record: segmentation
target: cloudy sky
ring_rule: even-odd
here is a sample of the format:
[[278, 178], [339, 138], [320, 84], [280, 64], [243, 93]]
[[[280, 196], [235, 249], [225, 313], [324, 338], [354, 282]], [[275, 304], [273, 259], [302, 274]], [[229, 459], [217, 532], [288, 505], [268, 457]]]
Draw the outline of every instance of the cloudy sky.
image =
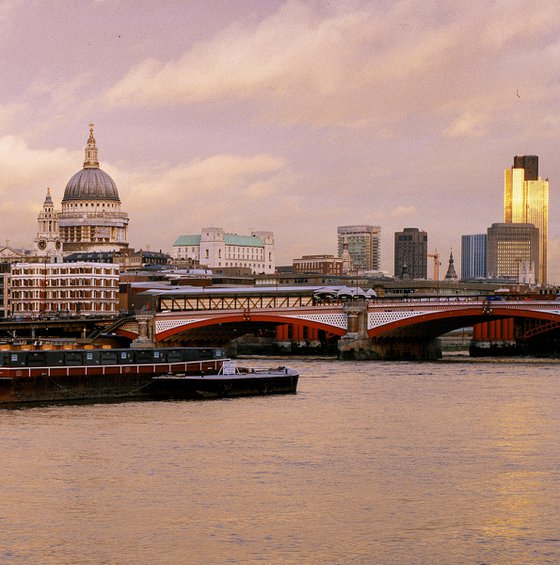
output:
[[89, 122], [94, 122], [101, 166], [117, 183], [123, 208], [130, 216], [129, 242], [135, 247], [170, 251], [177, 235], [198, 233], [202, 227], [213, 226], [244, 235], [254, 228], [274, 231], [280, 265], [304, 254], [336, 253], [336, 226], [362, 223], [382, 226], [383, 269], [392, 273], [393, 232], [414, 226], [428, 231], [429, 247], [446, 257], [452, 248], [459, 264], [461, 234], [483, 233], [491, 223], [503, 221], [503, 174], [516, 154], [538, 154], [541, 177], [550, 179], [550, 281], [560, 283], [560, 134], [560, 3], [556, 0], [474, 0], [470, 1], [390, 0], [176, 0], [0, 0], [0, 242], [30, 248], [37, 230], [36, 220], [48, 186], [59, 205], [68, 179], [82, 167]]

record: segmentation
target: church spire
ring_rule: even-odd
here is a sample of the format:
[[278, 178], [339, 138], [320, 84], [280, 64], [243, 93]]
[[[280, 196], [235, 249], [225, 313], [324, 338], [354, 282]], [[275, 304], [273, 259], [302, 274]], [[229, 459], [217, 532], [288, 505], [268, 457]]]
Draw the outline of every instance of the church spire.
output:
[[449, 265], [445, 278], [447, 280], [457, 280], [458, 278], [454, 265], [454, 260], [452, 251], [451, 249], [449, 260]]
[[50, 187], [47, 187], [47, 193], [45, 198], [44, 205], [50, 205], [50, 206], [54, 205], [51, 195], [50, 191]]
[[98, 152], [95, 139], [93, 133], [94, 123], [89, 123], [90, 132], [89, 136], [85, 150], [85, 154], [84, 169], [99, 168]]

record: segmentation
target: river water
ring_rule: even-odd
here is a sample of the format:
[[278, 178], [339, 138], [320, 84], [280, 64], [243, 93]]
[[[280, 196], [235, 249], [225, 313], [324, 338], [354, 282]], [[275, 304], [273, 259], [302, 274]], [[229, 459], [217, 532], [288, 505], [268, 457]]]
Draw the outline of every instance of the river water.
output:
[[189, 402], [139, 402], [0, 410], [0, 475], [2, 494], [0, 509], [0, 563], [113, 564], [332, 564], [436, 564], [441, 563], [502, 564], [559, 563], [560, 555], [560, 364], [554, 362], [460, 361], [428, 363], [356, 362], [294, 358], [288, 363], [302, 371], [297, 395]]

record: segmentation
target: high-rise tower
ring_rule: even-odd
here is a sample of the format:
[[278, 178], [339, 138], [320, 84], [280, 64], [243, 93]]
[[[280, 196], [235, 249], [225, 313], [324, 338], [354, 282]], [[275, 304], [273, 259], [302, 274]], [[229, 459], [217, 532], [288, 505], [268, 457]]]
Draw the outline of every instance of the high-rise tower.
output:
[[536, 282], [540, 284], [547, 284], [547, 254], [549, 185], [548, 180], [542, 180], [538, 173], [538, 155], [525, 155], [523, 156], [515, 156], [513, 167], [505, 170], [504, 191], [504, 223], [526, 223], [533, 224], [539, 231], [539, 252], [538, 271], [536, 275]]
[[487, 234], [475, 234], [471, 235], [461, 235], [461, 280], [473, 280], [486, 278], [487, 274]]
[[539, 230], [531, 223], [494, 223], [487, 231], [487, 250], [488, 274], [489, 278], [508, 279], [518, 282], [529, 284], [535, 284], [535, 276], [539, 271]]
[[403, 232], [395, 232], [394, 237], [394, 277], [401, 279], [427, 279], [427, 254], [428, 236], [426, 232], [415, 228], [404, 228]]
[[350, 257], [352, 263], [351, 268], [354, 269], [379, 271], [381, 267], [381, 256], [380, 252], [381, 230], [380, 226], [364, 225], [350, 225], [346, 226], [339, 226], [337, 230], [338, 248], [338, 256], [342, 257], [345, 248]]

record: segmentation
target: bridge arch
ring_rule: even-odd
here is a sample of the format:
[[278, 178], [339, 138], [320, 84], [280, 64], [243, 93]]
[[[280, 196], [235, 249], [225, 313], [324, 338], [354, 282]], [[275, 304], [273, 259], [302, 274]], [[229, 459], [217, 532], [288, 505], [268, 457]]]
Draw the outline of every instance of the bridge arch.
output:
[[[425, 313], [400, 319], [369, 329], [368, 336], [372, 338], [380, 337], [403, 336], [413, 330], [420, 330], [432, 337], [437, 337], [455, 329], [484, 322], [508, 318], [517, 318], [538, 320], [545, 322], [548, 329], [556, 329], [560, 322], [560, 315], [554, 312], [525, 309], [512, 309], [505, 306], [492, 306], [485, 308], [475, 307]], [[538, 332], [533, 331], [536, 336]]]
[[156, 333], [156, 337], [157, 341], [166, 341], [193, 330], [205, 327], [220, 326], [231, 324], [269, 323], [277, 325], [284, 324], [290, 324], [322, 330], [331, 334], [342, 336], [346, 334], [346, 330], [342, 328], [337, 327], [314, 320], [276, 314], [253, 313], [249, 312], [247, 313], [238, 313], [212, 317], [189, 322], [187, 319], [184, 324], [178, 325], [172, 328]]

